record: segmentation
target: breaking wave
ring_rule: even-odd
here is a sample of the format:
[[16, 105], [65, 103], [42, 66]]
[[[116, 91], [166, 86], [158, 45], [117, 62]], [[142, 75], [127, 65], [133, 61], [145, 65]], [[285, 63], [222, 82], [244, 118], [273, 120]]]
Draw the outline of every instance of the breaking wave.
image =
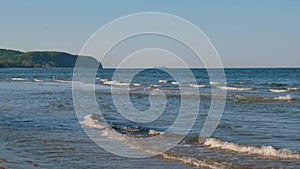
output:
[[129, 83], [124, 83], [117, 81], [104, 81], [103, 84], [106, 85], [110, 85], [123, 86], [128, 86], [131, 84]]
[[28, 79], [23, 78], [17, 78], [15, 77], [10, 79], [13, 81], [24, 81]]
[[211, 85], [223, 84], [227, 84], [227, 82], [216, 82], [212, 81], [208, 83]]
[[180, 84], [178, 83], [180, 82], [171, 82], [171, 84], [176, 85]]
[[107, 126], [105, 125], [102, 123], [101, 123], [97, 120], [93, 119], [93, 115], [91, 114], [86, 116], [85, 116], [83, 121], [79, 123], [81, 124], [86, 126], [86, 127], [98, 129], [103, 129]]
[[294, 91], [300, 91], [300, 88], [284, 88], [282, 89], [269, 89], [269, 92], [280, 93]]
[[284, 89], [269, 89], [269, 92], [279, 93], [288, 92], [290, 90]]
[[225, 165], [215, 161], [211, 161], [198, 159], [194, 157], [180, 156], [179, 156], [172, 154], [166, 153], [162, 153], [161, 156], [163, 159], [175, 161], [181, 162], [185, 164], [200, 168], [204, 168], [202, 167], [213, 169], [217, 169], [228, 168], [228, 166], [225, 166]]
[[34, 82], [43, 82], [43, 80], [37, 79], [33, 79]]
[[157, 82], [162, 83], [167, 83], [169, 81], [167, 80], [160, 80]]
[[199, 85], [193, 84], [189, 84], [190, 87], [199, 88], [205, 87], [205, 85]]
[[[80, 124], [84, 125], [90, 128], [99, 129], [100, 131], [99, 135], [100, 135], [109, 139], [120, 141], [130, 148], [144, 151], [148, 153], [154, 153], [159, 150], [154, 148], [150, 148], [142, 142], [131, 142], [133, 141], [130, 136], [126, 134], [122, 134], [122, 131], [133, 133], [144, 133], [144, 136], [152, 136], [164, 134], [169, 134], [164, 132], [156, 130], [150, 129], [144, 129], [137, 126], [131, 127], [109, 126], [93, 118], [95, 116], [91, 114], [86, 116]], [[211, 150], [217, 149], [226, 151], [229, 153], [239, 153], [252, 156], [260, 156], [264, 158], [276, 158], [284, 160], [291, 159], [296, 160], [300, 160], [300, 154], [297, 152], [282, 148], [283, 149], [277, 149], [271, 146], [260, 146], [244, 145], [231, 142], [227, 142], [216, 138], [208, 138], [204, 143], [200, 143], [202, 147]], [[162, 159], [176, 161], [189, 165], [200, 168], [209, 168], [213, 169], [226, 168], [231, 168], [235, 165], [229, 161], [218, 160], [213, 158], [204, 158], [200, 155], [194, 154], [182, 154], [181, 152], [173, 151], [167, 151], [169, 152], [164, 152], [159, 155]], [[196, 147], [191, 144], [198, 145], [199, 143], [192, 142], [187, 145], [189, 146], [183, 146], [188, 149]], [[115, 133], [115, 130], [120, 131]], [[186, 151], [189, 152], [189, 150]]]
[[284, 159], [300, 159], [300, 155], [298, 152], [294, 152], [290, 150], [286, 149], [275, 149], [274, 147], [270, 146], [260, 146], [242, 145], [240, 144], [223, 141], [220, 140], [215, 138], [210, 138], [209, 140], [208, 138], [204, 144], [204, 145], [209, 147], [210, 148], [216, 148], [224, 150], [234, 151], [234, 152], [247, 154], [252, 155], [258, 155], [266, 157], [272, 157]]
[[287, 96], [280, 96], [273, 99], [276, 100], [280, 100], [287, 101], [294, 100], [294, 98], [293, 98], [289, 95], [285, 95]]
[[232, 90], [243, 91], [247, 90], [245, 91], [250, 90], [254, 90], [254, 88], [240, 88], [236, 87], [222, 86], [217, 86], [217, 88], [224, 90]]

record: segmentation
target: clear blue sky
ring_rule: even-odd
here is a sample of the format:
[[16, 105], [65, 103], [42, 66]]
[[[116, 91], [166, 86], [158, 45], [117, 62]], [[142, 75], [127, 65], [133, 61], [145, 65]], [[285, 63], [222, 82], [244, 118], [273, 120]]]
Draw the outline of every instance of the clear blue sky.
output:
[[196, 1], [162, 1], [158, 0], [150, 1], [145, 1], [141, 0], [135, 1], [130, 0], [110, 1], [105, 2], [99, 1], [64, 1], [56, 0], [50, 1], [28, 0], [1, 0], [0, 11], [0, 47], [4, 48], [17, 49], [25, 51], [34, 50], [55, 50], [64, 51], [77, 54], [85, 42], [95, 31], [108, 22], [122, 16], [138, 12], [161, 12], [173, 14], [185, 18], [200, 28], [211, 40], [217, 48], [225, 67], [300, 67], [300, 0], [252, 0]]

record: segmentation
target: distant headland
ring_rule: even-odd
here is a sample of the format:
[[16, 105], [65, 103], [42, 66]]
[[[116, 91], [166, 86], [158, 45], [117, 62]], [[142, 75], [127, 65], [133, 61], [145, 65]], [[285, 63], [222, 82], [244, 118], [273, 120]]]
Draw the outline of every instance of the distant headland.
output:
[[85, 56], [73, 55], [65, 52], [51, 51], [39, 51], [23, 52], [15, 50], [5, 49], [0, 49], [0, 68], [42, 68], [65, 67], [74, 67], [77, 59], [81, 60], [80, 65], [78, 65], [78, 66], [86, 68], [96, 68], [94, 67], [102, 68], [102, 64], [94, 58], [89, 56]]

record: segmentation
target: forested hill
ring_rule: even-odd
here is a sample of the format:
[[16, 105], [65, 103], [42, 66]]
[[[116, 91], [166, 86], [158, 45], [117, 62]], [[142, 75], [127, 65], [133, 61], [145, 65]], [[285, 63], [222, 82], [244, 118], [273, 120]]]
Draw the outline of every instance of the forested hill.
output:
[[77, 58], [80, 58], [82, 64], [80, 65], [81, 67], [90, 68], [94, 68], [97, 66], [98, 68], [102, 68], [102, 65], [95, 58], [84, 56], [80, 56], [69, 54], [70, 53], [51, 51], [39, 51], [25, 52], [15, 51], [17, 50], [0, 49], [0, 68], [39, 68], [62, 67], [74, 67], [74, 66], [76, 62]]

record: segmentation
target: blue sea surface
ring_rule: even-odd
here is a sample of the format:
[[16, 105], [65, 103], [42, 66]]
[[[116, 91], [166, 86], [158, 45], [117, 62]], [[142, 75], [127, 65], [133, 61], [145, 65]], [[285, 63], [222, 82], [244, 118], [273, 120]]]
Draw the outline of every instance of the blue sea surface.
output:
[[[9, 168], [62, 168], [163, 168], [232, 168], [237, 167], [246, 168], [300, 168], [300, 68], [231, 69], [225, 69], [226, 81], [210, 81], [207, 71], [203, 69], [192, 69], [197, 84], [186, 77], [184, 69], [173, 69], [169, 70], [183, 79], [179, 85], [171, 75], [159, 69], [146, 69], [138, 73], [131, 80], [130, 75], [134, 69], [121, 69], [117, 80], [113, 78], [115, 69], [104, 69], [97, 72], [95, 79], [95, 94], [98, 105], [106, 122], [121, 134], [132, 137], [151, 137], [151, 132], [166, 132], [176, 119], [181, 109], [188, 112], [192, 105], [180, 105], [183, 100], [190, 102], [200, 99], [200, 108], [195, 122], [191, 130], [179, 144], [169, 151], [154, 157], [137, 159], [117, 156], [102, 149], [90, 139], [83, 129], [92, 130], [107, 135], [108, 130], [98, 128], [94, 125], [104, 123], [96, 112], [89, 115], [87, 119], [78, 119], [74, 107], [72, 95], [72, 88], [73, 68], [54, 68], [48, 69], [26, 68], [1, 68], [0, 76], [0, 164]], [[116, 107], [113, 98], [126, 99], [128, 91], [132, 106], [141, 111], [145, 111], [151, 108], [149, 97], [156, 99], [166, 98], [166, 105], [161, 115], [154, 121], [147, 123], [134, 122], [122, 116]], [[208, 113], [212, 100], [211, 89], [227, 92], [226, 103], [222, 119], [212, 137], [202, 142], [198, 142], [198, 138]], [[90, 84], [76, 81], [88, 89]], [[111, 92], [111, 87], [118, 89], [118, 92]], [[181, 92], [181, 85], [186, 93]], [[119, 138], [109, 137], [113, 140]], [[81, 126], [80, 122], [87, 125]]]

